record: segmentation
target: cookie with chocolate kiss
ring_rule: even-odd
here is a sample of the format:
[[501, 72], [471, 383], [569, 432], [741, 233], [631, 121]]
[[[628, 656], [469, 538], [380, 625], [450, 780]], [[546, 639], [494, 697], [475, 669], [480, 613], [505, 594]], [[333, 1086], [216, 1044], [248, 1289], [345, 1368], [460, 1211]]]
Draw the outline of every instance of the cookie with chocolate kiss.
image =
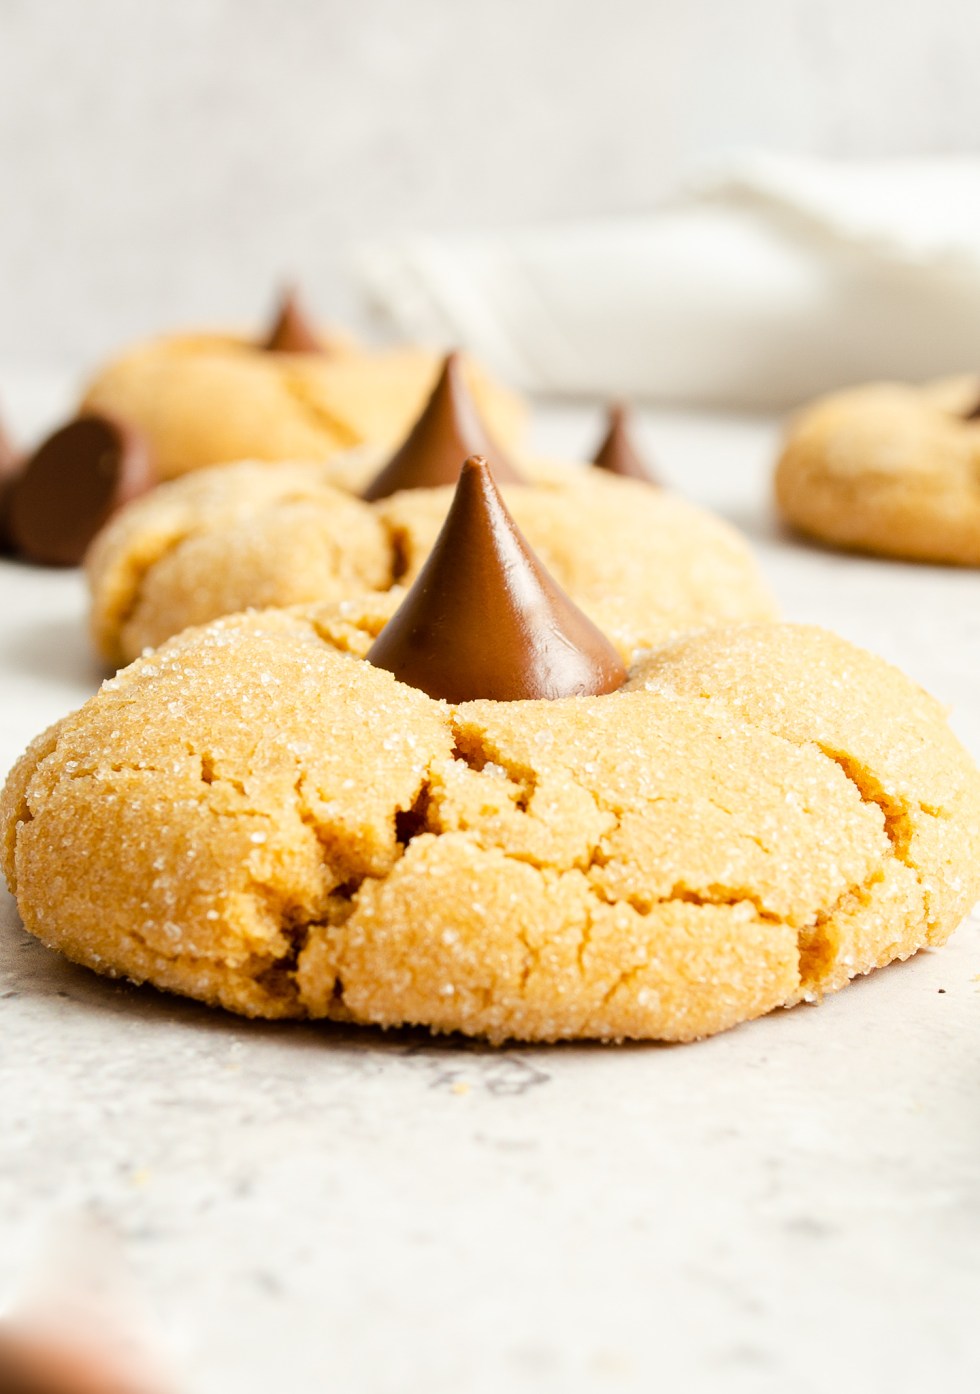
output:
[[626, 655], [692, 628], [721, 621], [771, 618], [774, 606], [747, 548], [731, 527], [666, 492], [604, 470], [550, 464], [524, 455], [515, 463], [493, 439], [467, 384], [458, 353], [447, 358], [430, 397], [395, 455], [361, 449], [330, 465], [241, 463], [173, 482], [125, 511], [97, 541], [88, 562], [94, 641], [107, 660], [116, 666], [188, 626], [251, 607], [293, 604], [411, 583], [423, 567], [445, 521], [462, 461], [475, 455], [487, 458], [513, 519], [557, 581]]
[[[360, 446], [380, 451], [375, 469], [403, 440], [424, 405], [440, 369], [440, 356], [416, 345], [379, 350], [362, 346], [345, 333], [317, 324], [293, 289], [285, 293], [272, 324], [248, 336], [216, 331], [169, 335], [130, 347], [98, 370], [83, 396], [79, 411], [106, 413], [141, 430], [150, 443], [160, 478], [169, 479], [220, 463], [247, 460], [327, 462]], [[521, 398], [498, 383], [477, 363], [468, 359], [464, 372], [492, 435], [507, 451], [520, 439], [527, 413]]]
[[906, 560], [977, 567], [980, 561], [980, 385], [975, 375], [922, 385], [878, 383], [839, 392], [808, 405], [790, 422], [775, 473], [775, 499], [782, 517], [797, 531], [832, 546]]
[[437, 544], [413, 586], [314, 606], [253, 611], [187, 631], [117, 674], [82, 708], [37, 739], [11, 773], [0, 801], [4, 870], [27, 930], [80, 964], [255, 1017], [334, 1020], [382, 1027], [412, 1025], [501, 1041], [696, 1039], [801, 1000], [816, 1001], [857, 975], [945, 940], [980, 894], [980, 776], [933, 699], [887, 664], [818, 629], [764, 623], [702, 630], [624, 663], [554, 582], [509, 518], [482, 462], [468, 461]]

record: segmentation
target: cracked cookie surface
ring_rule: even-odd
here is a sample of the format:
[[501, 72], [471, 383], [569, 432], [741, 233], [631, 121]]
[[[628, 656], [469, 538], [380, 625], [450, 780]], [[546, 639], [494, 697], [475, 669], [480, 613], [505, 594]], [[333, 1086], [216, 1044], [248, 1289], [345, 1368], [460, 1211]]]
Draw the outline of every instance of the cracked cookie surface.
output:
[[625, 689], [603, 697], [447, 706], [361, 661], [391, 607], [387, 595], [354, 602], [238, 616], [184, 634], [114, 677], [79, 711], [36, 740], [12, 772], [2, 799], [6, 873], [29, 931], [78, 962], [252, 1015], [416, 1025], [506, 1040], [694, 1038], [840, 987], [855, 975], [945, 940], [980, 892], [980, 780], [935, 702], [888, 665], [817, 629], [765, 624], [716, 629], [680, 640], [637, 661]]
[[[332, 465], [240, 463], [202, 472], [162, 487], [118, 515], [97, 539], [87, 561], [93, 639], [101, 654], [116, 667], [189, 626], [252, 607], [285, 606], [412, 583], [435, 541], [454, 493], [451, 487], [409, 490], [370, 505], [351, 493], [373, 475], [379, 456], [362, 451]], [[536, 483], [502, 490], [514, 517], [548, 570], [629, 659], [636, 651], [706, 624], [773, 617], [774, 606], [747, 546], [731, 527], [675, 495], [590, 469], [538, 465]]]
[[776, 502], [786, 519], [803, 532], [834, 545], [909, 560], [980, 566], [980, 419], [970, 417], [980, 403], [980, 380], [973, 376], [937, 382], [922, 388], [898, 384], [875, 384], [834, 395], [808, 406], [792, 423], [775, 473]]
[[[328, 354], [270, 353], [245, 340], [216, 334], [166, 336], [131, 348], [103, 368], [85, 390], [80, 410], [106, 412], [142, 429], [152, 445], [157, 475], [164, 480], [213, 464], [244, 459], [283, 460], [326, 460], [365, 441], [393, 445], [405, 434], [430, 391], [440, 368], [439, 356], [415, 347], [373, 353], [341, 345]], [[488, 422], [504, 443], [514, 440], [523, 429], [525, 410], [519, 398], [494, 382], [476, 363], [469, 363], [466, 369], [473, 394]]]

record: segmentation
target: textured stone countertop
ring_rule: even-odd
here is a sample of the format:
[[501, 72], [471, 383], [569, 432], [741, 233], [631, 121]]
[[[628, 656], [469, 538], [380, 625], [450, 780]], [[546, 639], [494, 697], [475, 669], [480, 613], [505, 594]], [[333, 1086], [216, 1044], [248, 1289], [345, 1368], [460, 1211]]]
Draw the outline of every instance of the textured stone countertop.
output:
[[[690, 1047], [488, 1049], [411, 1034], [252, 1024], [180, 1001], [101, 980], [60, 960], [25, 937], [8, 896], [0, 904], [0, 1307], [19, 1301], [40, 1267], [59, 1268], [66, 1234], [95, 1225], [150, 1339], [171, 1365], [179, 1394], [407, 1394], [565, 1394], [670, 1390], [743, 1394], [977, 1390], [980, 1373], [980, 924], [968, 922], [947, 947], [863, 979], [818, 1008], [802, 1006]], [[835, 556], [787, 539], [771, 521], [766, 479], [777, 434], [769, 422], [648, 413], [644, 440], [675, 487], [722, 512], [750, 534], [788, 617], [825, 623], [901, 665], [952, 707], [958, 732], [980, 754], [980, 579], [977, 574]], [[0, 562], [0, 761], [6, 769], [32, 734], [85, 698], [100, 678], [86, 645], [80, 577]], [[540, 443], [572, 452], [593, 438], [595, 415], [568, 408], [542, 413]], [[54, 415], [55, 384], [8, 382], [5, 405], [24, 428]]]

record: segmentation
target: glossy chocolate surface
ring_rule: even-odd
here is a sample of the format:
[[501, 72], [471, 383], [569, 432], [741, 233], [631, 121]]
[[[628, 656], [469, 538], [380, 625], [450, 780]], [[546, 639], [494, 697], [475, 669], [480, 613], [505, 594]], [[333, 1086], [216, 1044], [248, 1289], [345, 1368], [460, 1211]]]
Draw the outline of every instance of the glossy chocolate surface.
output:
[[439, 378], [423, 411], [405, 441], [364, 491], [363, 496], [368, 501], [384, 498], [406, 489], [436, 487], [457, 483], [462, 461], [475, 454], [488, 460], [498, 483], [521, 483], [521, 479], [504, 452], [492, 439], [482, 421], [463, 376], [461, 355], [454, 351], [446, 357]]
[[626, 680], [626, 669], [612, 645], [557, 584], [531, 550], [503, 502], [486, 461], [474, 456], [463, 464], [452, 506], [427, 562], [400, 607], [382, 631], [368, 654], [368, 661], [434, 697], [457, 703], [484, 698], [497, 700], [546, 699], [613, 692]]
[[8, 486], [5, 510], [6, 527], [12, 547], [26, 559], [49, 565], [64, 566], [79, 565], [91, 540], [118, 508], [151, 488], [155, 480], [148, 446], [139, 432], [109, 417], [93, 414], [74, 419], [43, 442]]

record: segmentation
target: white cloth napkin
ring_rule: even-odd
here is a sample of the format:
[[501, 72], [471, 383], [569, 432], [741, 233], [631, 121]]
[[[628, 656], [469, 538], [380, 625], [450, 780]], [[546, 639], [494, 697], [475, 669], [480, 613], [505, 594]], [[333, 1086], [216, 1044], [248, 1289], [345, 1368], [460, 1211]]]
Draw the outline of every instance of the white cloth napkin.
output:
[[980, 159], [968, 157], [845, 163], [806, 157], [751, 156], [648, 216], [464, 237], [421, 237], [367, 246], [356, 258], [357, 275], [373, 307], [400, 333], [430, 341], [465, 344], [515, 385], [543, 394], [620, 396], [698, 405], [777, 410], [832, 387], [869, 379], [925, 377], [980, 369]]

